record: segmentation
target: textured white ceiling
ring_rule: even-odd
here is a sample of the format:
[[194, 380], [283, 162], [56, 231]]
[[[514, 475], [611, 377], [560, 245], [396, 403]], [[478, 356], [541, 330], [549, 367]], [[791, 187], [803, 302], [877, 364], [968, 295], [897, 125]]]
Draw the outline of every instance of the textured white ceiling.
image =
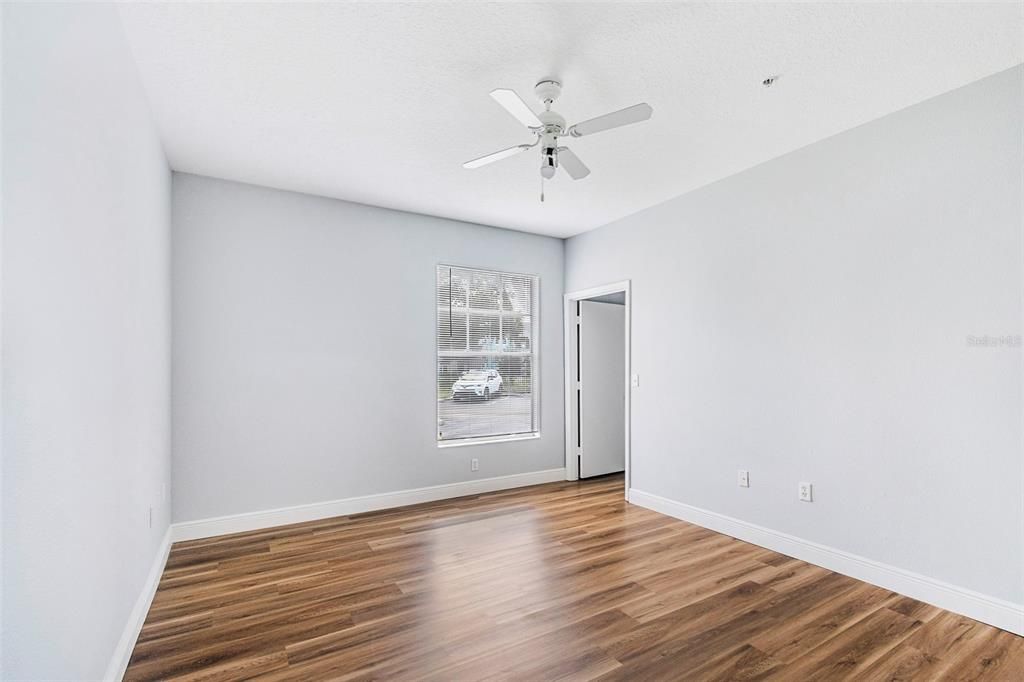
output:
[[[211, 4], [123, 4], [122, 17], [173, 169], [555, 236], [567, 236], [597, 227], [779, 155], [1024, 61], [1021, 3], [970, 4], [494, 3]], [[655, 109], [651, 121], [573, 141], [572, 147], [593, 172], [576, 183], [562, 173], [547, 185], [547, 203], [539, 203], [539, 157], [532, 152], [476, 170], [463, 170], [461, 162], [532, 138], [487, 95], [495, 87], [514, 87], [533, 106], [532, 84], [546, 75], [559, 78], [565, 87], [555, 109], [573, 122], [646, 100]], [[760, 81], [772, 74], [782, 74], [774, 88], [763, 88]]]

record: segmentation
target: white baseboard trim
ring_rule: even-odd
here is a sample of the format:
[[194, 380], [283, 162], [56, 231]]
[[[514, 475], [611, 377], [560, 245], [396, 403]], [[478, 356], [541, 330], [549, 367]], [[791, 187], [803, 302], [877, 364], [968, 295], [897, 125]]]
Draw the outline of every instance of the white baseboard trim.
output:
[[121, 637], [111, 659], [103, 679], [108, 682], [119, 682], [123, 678], [136, 642], [144, 623], [166, 564], [172, 540], [172, 529], [168, 527], [141, 592], [137, 599]]
[[828, 569], [974, 619], [1020, 635], [1024, 635], [1024, 606], [962, 588], [925, 576], [737, 519], [632, 488], [627, 497], [632, 503]]
[[399, 491], [362, 496], [282, 508], [176, 523], [172, 525], [172, 538], [174, 542], [204, 538], [233, 533], [250, 531], [284, 525], [416, 504], [507, 489], [565, 480], [566, 472], [565, 467], [554, 469], [481, 479]]

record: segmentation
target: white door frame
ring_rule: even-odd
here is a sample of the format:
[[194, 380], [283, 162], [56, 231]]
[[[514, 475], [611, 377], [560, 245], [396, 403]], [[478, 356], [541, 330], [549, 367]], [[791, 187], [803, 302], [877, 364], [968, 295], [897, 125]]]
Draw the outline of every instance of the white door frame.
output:
[[564, 367], [565, 457], [566, 480], [579, 480], [578, 464], [572, 429], [572, 402], [575, 384], [573, 379], [576, 354], [575, 345], [576, 303], [580, 300], [622, 292], [625, 296], [625, 370], [623, 378], [625, 389], [624, 414], [625, 424], [625, 496], [628, 502], [630, 485], [631, 403], [631, 352], [630, 348], [631, 328], [631, 300], [630, 279], [609, 284], [564, 294], [564, 307], [563, 311]]

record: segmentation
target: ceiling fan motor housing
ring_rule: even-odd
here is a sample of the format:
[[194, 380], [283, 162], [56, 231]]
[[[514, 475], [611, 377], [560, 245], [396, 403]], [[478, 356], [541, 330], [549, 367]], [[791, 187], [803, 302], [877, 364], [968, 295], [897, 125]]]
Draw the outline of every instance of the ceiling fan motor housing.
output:
[[542, 161], [541, 170], [542, 176], [549, 179], [553, 177], [558, 166], [557, 158], [558, 138], [565, 129], [565, 119], [556, 112], [548, 110], [537, 115], [543, 124], [543, 128], [539, 131]]
[[536, 115], [542, 123], [544, 132], [550, 132], [561, 133], [565, 128], [566, 123], [564, 118], [556, 112], [548, 110], [540, 113]]

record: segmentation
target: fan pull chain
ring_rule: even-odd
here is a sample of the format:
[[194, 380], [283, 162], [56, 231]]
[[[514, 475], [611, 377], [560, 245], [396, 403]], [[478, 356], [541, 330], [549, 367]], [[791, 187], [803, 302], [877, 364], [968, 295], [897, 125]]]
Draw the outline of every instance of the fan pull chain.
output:
[[541, 175], [541, 185], [540, 200], [542, 203], [545, 201], [544, 190], [544, 177], [545, 176]]

